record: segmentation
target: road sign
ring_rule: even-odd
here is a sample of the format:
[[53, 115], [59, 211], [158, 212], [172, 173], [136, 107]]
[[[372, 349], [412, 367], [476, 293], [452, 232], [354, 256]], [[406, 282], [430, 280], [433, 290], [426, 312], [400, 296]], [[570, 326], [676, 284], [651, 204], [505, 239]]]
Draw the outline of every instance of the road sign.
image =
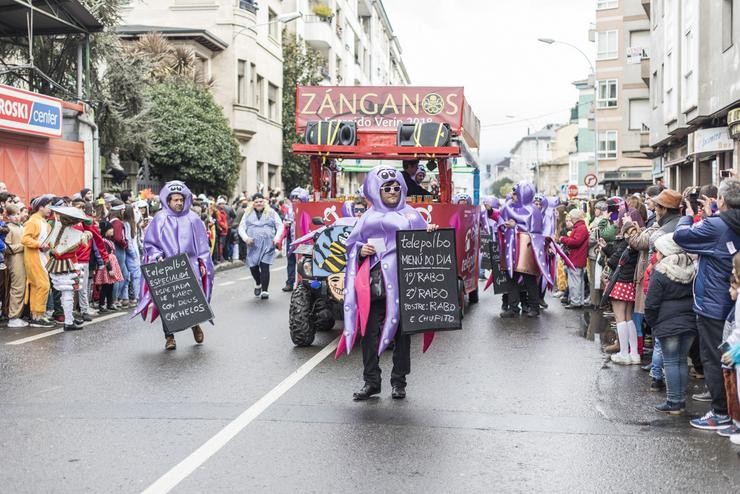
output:
[[596, 186], [598, 183], [598, 176], [592, 173], [587, 175], [586, 175], [584, 179], [584, 184], [588, 187], [592, 188]]
[[574, 184], [570, 184], [568, 187], [567, 192], [569, 197], [571, 198], [575, 198], [577, 197], [579, 192], [578, 187], [578, 186]]

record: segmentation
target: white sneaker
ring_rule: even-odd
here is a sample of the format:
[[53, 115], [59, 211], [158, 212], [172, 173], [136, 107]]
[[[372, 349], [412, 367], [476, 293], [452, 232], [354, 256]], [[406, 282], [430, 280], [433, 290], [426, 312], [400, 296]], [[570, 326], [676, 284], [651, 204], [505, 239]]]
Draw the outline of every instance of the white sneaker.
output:
[[733, 434], [729, 436], [730, 441], [734, 444], [740, 445], [740, 433], [736, 434]]
[[99, 314], [98, 310], [91, 308], [86, 311], [87, 316], [88, 315], [91, 316], [95, 316], [99, 315]]
[[10, 328], [20, 328], [29, 326], [28, 322], [22, 319], [17, 318], [13, 318], [8, 321], [8, 325], [6, 325]]
[[262, 291], [261, 294], [261, 299], [268, 299], [269, 297], [269, 292], [265, 291]]
[[616, 364], [623, 365], [631, 365], [631, 358], [627, 355], [623, 355], [619, 353], [616, 353], [611, 355], [611, 361]]
[[630, 354], [629, 358], [632, 365], [638, 365], [642, 363], [641, 361], [641, 357], [638, 355], [634, 354]]

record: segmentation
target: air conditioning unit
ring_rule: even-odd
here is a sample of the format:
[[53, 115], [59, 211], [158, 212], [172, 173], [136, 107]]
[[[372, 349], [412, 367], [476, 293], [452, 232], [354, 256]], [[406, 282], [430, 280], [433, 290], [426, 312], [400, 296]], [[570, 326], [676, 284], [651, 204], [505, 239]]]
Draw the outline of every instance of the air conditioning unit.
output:
[[403, 124], [398, 127], [397, 138], [397, 146], [426, 147], [442, 147], [450, 145], [451, 137], [451, 132], [449, 124], [443, 123], [418, 123], [414, 124]]
[[357, 134], [355, 122], [341, 121], [308, 121], [305, 133], [305, 143], [313, 145], [329, 145], [354, 146], [356, 143]]

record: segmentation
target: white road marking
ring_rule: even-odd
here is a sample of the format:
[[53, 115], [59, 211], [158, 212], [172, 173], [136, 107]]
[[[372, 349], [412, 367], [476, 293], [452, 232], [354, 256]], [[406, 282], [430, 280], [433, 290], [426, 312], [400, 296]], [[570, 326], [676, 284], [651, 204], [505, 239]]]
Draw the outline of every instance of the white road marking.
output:
[[221, 286], [220, 287], [232, 285], [236, 283], [236, 281], [226, 281], [228, 282], [223, 282], [218, 284], [217, 286]]
[[164, 494], [169, 492], [222, 448], [270, 406], [304, 377], [328, 356], [335, 352], [339, 341], [338, 337], [295, 371], [206, 442], [196, 450], [148, 487], [142, 494]]
[[[32, 336], [8, 342], [5, 345], [20, 345], [58, 334], [64, 332], [63, 328], [59, 328]], [[128, 312], [122, 312], [120, 313], [110, 314], [97, 318], [90, 322], [86, 322], [82, 325], [84, 327], [101, 322], [123, 316], [128, 314]]]

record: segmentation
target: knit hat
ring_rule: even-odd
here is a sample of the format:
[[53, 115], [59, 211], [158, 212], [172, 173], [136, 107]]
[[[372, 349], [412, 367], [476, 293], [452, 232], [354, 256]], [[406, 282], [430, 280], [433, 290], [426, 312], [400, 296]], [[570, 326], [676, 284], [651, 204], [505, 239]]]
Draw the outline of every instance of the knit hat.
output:
[[657, 239], [654, 244], [655, 250], [666, 256], [674, 255], [683, 253], [684, 251], [673, 239], [673, 233], [669, 233], [661, 236]]
[[606, 202], [604, 201], [600, 201], [595, 204], [595, 208], [600, 210], [605, 211], [608, 209], [608, 206]]
[[679, 192], [669, 189], [664, 189], [654, 200], [655, 203], [665, 208], [670, 209], [680, 209], [683, 198]]
[[99, 228], [102, 236], [104, 237], [106, 232], [114, 227], [112, 225], [109, 221], [103, 220], [99, 222]]

